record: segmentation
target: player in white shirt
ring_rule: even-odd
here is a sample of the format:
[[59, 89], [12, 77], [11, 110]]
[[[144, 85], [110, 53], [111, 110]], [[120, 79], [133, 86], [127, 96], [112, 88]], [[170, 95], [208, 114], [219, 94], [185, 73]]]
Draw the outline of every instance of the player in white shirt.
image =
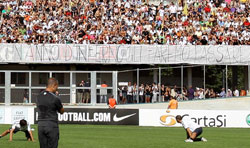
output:
[[34, 143], [34, 140], [31, 129], [30, 125], [26, 120], [22, 119], [22, 120], [19, 121], [21, 122], [15, 122], [13, 125], [12, 123], [12, 127], [7, 130], [0, 135], [0, 139], [1, 138], [9, 134], [10, 134], [9, 142], [10, 141], [12, 141], [13, 136], [13, 132], [14, 134], [20, 131], [24, 132], [26, 137], [28, 141], [33, 141]]
[[190, 119], [188, 116], [182, 116], [178, 115], [177, 114], [176, 119], [177, 122], [182, 124], [182, 125], [185, 129], [187, 133], [187, 140], [186, 138], [185, 142], [203, 141], [205, 142], [207, 141], [204, 137], [198, 138], [197, 137], [202, 134], [202, 127], [201, 127]]

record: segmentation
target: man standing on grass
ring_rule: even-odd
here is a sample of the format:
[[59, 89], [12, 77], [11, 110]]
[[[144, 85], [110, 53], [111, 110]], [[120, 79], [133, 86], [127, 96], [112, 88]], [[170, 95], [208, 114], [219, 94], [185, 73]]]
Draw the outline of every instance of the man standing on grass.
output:
[[185, 129], [187, 134], [187, 139], [184, 141], [187, 142], [202, 141], [207, 142], [207, 141], [204, 137], [198, 138], [196, 138], [202, 134], [202, 127], [201, 127], [190, 119], [188, 116], [182, 116], [178, 115], [176, 116], [176, 120], [179, 124], [180, 122]]
[[61, 113], [62, 114], [64, 113], [64, 109], [60, 100], [58, 96], [56, 95], [55, 94], [58, 89], [58, 81], [54, 78], [50, 78], [48, 81], [46, 90], [43, 91], [37, 98], [38, 119], [38, 135], [40, 144], [40, 148], [57, 148], [58, 146], [59, 135], [58, 120], [58, 116], [57, 112]]

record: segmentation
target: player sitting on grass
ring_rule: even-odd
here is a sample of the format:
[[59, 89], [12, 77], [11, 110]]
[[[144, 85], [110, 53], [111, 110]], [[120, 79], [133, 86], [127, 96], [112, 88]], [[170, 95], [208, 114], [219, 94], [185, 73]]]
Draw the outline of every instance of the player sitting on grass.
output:
[[116, 108], [116, 104], [117, 104], [115, 99], [114, 99], [113, 95], [111, 95], [108, 101], [109, 109], [115, 109]]
[[178, 115], [177, 114], [176, 119], [177, 122], [182, 124], [186, 131], [187, 135], [187, 139], [184, 141], [187, 142], [202, 141], [207, 142], [207, 141], [204, 137], [198, 138], [197, 137], [202, 134], [202, 127], [201, 127], [190, 119], [188, 116], [182, 116]]
[[9, 141], [12, 141], [13, 136], [13, 132], [14, 134], [20, 131], [26, 132], [25, 133], [26, 137], [28, 141], [33, 141], [34, 143], [34, 140], [30, 126], [30, 124], [28, 124], [26, 120], [22, 119], [19, 123], [17, 122], [12, 125], [12, 127], [1, 134], [0, 137], [1, 138], [9, 134], [10, 132], [10, 136]]

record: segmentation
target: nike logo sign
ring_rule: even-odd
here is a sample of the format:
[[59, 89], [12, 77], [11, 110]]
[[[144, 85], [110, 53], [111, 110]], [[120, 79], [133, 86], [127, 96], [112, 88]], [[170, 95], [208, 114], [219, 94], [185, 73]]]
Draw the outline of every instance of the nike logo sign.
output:
[[114, 122], [118, 122], [130, 117], [135, 115], [136, 113], [128, 115], [121, 117], [117, 117], [117, 114], [114, 115], [113, 120]]

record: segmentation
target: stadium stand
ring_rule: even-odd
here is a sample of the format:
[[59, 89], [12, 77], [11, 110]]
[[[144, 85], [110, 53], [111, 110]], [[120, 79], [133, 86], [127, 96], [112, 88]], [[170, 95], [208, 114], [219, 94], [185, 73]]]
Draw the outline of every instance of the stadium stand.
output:
[[233, 1], [229, 0], [188, 0], [186, 1], [180, 0], [178, 4], [171, 3], [169, 6], [162, 3], [158, 5], [150, 5], [140, 0], [81, 0], [7, 0], [1, 1], [0, 6], [1, 19], [0, 24], [1, 25], [0, 38], [0, 43], [55, 43], [62, 44], [66, 43], [83, 44], [156, 44], [179, 45], [250, 45], [250, 30], [249, 1], [245, 0], [237, 0]]

